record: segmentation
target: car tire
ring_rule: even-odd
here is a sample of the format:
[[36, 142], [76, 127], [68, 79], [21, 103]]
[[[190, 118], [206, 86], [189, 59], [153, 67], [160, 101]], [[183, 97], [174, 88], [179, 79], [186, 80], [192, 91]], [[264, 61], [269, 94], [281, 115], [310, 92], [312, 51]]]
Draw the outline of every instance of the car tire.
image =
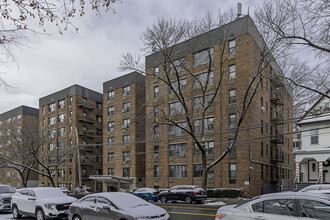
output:
[[148, 201], [148, 197], [146, 195], [145, 197], [144, 195], [143, 200]]
[[42, 209], [40, 208], [39, 207], [36, 211], [35, 216], [36, 220], [45, 220], [45, 215]]
[[160, 200], [162, 203], [166, 203], [167, 201], [167, 200], [166, 196], [162, 196], [161, 195]]
[[12, 206], [12, 210], [13, 218], [16, 219], [20, 219], [22, 217], [19, 213], [19, 211], [16, 205], [14, 205]]
[[78, 215], [74, 215], [72, 219], [73, 220], [81, 220], [81, 217]]
[[187, 204], [191, 204], [192, 202], [192, 198], [190, 196], [186, 196], [184, 199], [185, 203]]

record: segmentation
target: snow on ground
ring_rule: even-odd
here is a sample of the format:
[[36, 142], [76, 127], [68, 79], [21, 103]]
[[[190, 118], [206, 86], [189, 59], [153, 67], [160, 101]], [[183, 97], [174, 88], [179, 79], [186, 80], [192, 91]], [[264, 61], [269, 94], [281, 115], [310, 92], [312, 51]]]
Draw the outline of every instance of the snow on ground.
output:
[[218, 206], [222, 206], [227, 204], [221, 201], [216, 202], [206, 201], [203, 205]]

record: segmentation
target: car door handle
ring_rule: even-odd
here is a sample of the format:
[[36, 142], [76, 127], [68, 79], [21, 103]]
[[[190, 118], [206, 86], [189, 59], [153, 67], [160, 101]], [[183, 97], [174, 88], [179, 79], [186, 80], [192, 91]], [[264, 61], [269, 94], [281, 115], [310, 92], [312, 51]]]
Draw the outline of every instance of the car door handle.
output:
[[95, 206], [90, 206], [91, 208], [95, 208]]

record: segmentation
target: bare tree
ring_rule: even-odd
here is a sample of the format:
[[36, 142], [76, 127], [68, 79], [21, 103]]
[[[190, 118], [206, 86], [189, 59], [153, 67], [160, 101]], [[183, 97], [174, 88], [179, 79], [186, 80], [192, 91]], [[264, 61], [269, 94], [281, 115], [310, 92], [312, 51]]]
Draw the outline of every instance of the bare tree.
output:
[[[40, 137], [37, 132], [30, 129], [22, 129], [19, 127], [14, 126], [10, 127], [2, 127], [1, 131], [0, 142], [4, 144], [3, 152], [5, 152], [0, 154], [0, 168], [11, 168], [16, 169], [22, 179], [23, 186], [26, 187], [30, 176], [32, 172], [45, 177], [48, 178], [52, 185], [55, 186], [55, 182], [54, 180], [58, 166], [63, 163], [70, 158], [67, 157], [71, 151], [57, 150], [55, 145], [54, 147], [54, 154], [47, 158], [43, 157], [40, 153], [47, 142], [47, 141], [44, 137]], [[38, 169], [40, 165], [41, 169]]]
[[[260, 91], [260, 85], [264, 76], [272, 77], [269, 74], [269, 64], [275, 60], [272, 54], [274, 48], [265, 46], [265, 42], [261, 43], [260, 47], [244, 51], [245, 55], [249, 53], [249, 61], [253, 63], [253, 71], [245, 85], [241, 88], [243, 96], [236, 110], [239, 117], [235, 124], [231, 127], [229, 132], [235, 134], [232, 142], [225, 147], [220, 156], [210, 163], [207, 162], [208, 147], [206, 141], [208, 132], [213, 131], [214, 127], [214, 121], [207, 123], [208, 110], [212, 108], [218, 97], [223, 93], [221, 89], [227, 81], [224, 84], [224, 76], [227, 71], [228, 60], [232, 59], [235, 54], [241, 52], [238, 48], [246, 43], [236, 39], [236, 47], [229, 49], [228, 46], [229, 33], [231, 32], [231, 24], [223, 25], [229, 20], [223, 20], [225, 16], [219, 15], [219, 21], [215, 22], [211, 15], [207, 14], [201, 21], [171, 20], [160, 18], [149, 28], [142, 34], [141, 38], [146, 48], [146, 52], [152, 52], [158, 56], [161, 61], [158, 73], [152, 70], [139, 70], [140, 63], [133, 56], [129, 54], [124, 54], [121, 61], [119, 70], [138, 70], [146, 75], [147, 78], [160, 80], [162, 84], [165, 84], [176, 101], [176, 106], [170, 107], [166, 104], [159, 109], [162, 119], [157, 120], [157, 124], [165, 127], [164, 131], [170, 130], [174, 127], [179, 129], [186, 133], [193, 141], [200, 151], [202, 156], [202, 175], [203, 179], [202, 186], [206, 190], [208, 177], [208, 172], [217, 164], [224, 159], [227, 154], [235, 147], [239, 136], [240, 129], [254, 99], [255, 95]], [[187, 54], [192, 54], [197, 48], [204, 48], [204, 53], [200, 58], [203, 65], [207, 67], [207, 71], [202, 74], [197, 75], [192, 64], [192, 58], [187, 56]], [[222, 26], [223, 35], [219, 34], [220, 49], [216, 51], [217, 55], [214, 57], [214, 50], [212, 42], [211, 33], [214, 27]], [[181, 80], [184, 73], [194, 84], [193, 95], [187, 95], [184, 91], [187, 83]], [[188, 39], [192, 39], [184, 46], [178, 44]], [[188, 51], [183, 54], [179, 54], [182, 46]], [[177, 113], [185, 116], [178, 121], [176, 117]], [[198, 94], [198, 99], [191, 98]], [[199, 37], [191, 38], [195, 36]], [[276, 47], [276, 45], [270, 45]]]

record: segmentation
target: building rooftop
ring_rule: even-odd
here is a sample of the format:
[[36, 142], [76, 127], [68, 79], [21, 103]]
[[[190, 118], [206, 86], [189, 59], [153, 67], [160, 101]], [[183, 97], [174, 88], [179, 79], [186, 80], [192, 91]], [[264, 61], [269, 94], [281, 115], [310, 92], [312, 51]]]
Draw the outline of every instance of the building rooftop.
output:
[[38, 117], [39, 115], [39, 110], [36, 108], [25, 106], [23, 105], [8, 111], [1, 114], [0, 115], [0, 121], [3, 121], [16, 116], [21, 115], [27, 115], [34, 116]]
[[120, 88], [133, 84], [137, 84], [143, 86], [145, 85], [145, 76], [135, 71], [133, 72], [132, 72], [114, 79], [108, 81], [103, 83], [103, 93], [116, 90], [116, 89]]

